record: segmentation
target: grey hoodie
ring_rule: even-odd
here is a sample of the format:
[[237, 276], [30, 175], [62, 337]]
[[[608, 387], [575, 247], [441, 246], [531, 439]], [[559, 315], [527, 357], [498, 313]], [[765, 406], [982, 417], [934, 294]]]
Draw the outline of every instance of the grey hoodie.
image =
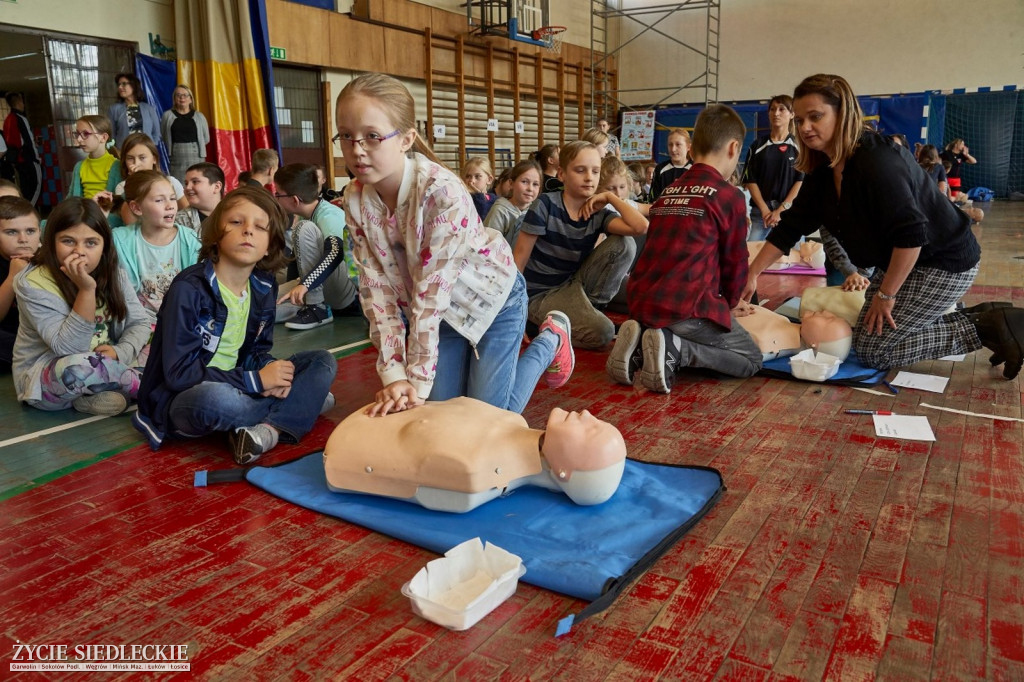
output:
[[[20, 317], [19, 328], [13, 351], [12, 373], [19, 402], [41, 399], [41, 375], [44, 368], [58, 357], [89, 352], [95, 328], [95, 321], [85, 319], [73, 310], [61, 296], [41, 289], [27, 282], [26, 277], [40, 266], [33, 265], [26, 268], [15, 277], [14, 286]], [[150, 337], [151, 325], [126, 272], [119, 268], [119, 282], [127, 309], [126, 320], [113, 322], [109, 328], [110, 344], [115, 350], [119, 361], [127, 365], [131, 364]]]

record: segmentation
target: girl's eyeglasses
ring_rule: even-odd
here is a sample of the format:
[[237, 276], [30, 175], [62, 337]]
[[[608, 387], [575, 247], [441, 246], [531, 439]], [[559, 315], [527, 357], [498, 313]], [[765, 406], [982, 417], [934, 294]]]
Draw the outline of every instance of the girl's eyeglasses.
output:
[[396, 130], [384, 136], [373, 133], [364, 138], [353, 138], [347, 134], [337, 134], [332, 139], [333, 142], [341, 146], [348, 145], [351, 149], [358, 143], [361, 148], [365, 150], [370, 151], [377, 149], [384, 141], [400, 135], [402, 130]]
[[86, 139], [91, 136], [98, 134], [94, 132], [84, 131], [76, 131], [71, 132], [71, 136], [75, 139]]

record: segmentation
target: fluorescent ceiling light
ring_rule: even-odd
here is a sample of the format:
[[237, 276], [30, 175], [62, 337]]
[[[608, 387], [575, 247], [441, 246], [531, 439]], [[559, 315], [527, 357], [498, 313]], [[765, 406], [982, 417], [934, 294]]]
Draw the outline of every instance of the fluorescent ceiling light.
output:
[[0, 57], [0, 61], [12, 60], [21, 58], [35, 56], [41, 54], [40, 52], [29, 52], [31, 53], [26, 53], [8, 56]]

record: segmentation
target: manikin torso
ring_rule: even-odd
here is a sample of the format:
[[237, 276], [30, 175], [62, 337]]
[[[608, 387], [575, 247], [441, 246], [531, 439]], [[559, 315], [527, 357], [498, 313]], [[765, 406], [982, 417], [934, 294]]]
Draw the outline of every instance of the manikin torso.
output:
[[740, 325], [750, 334], [761, 350], [765, 360], [793, 355], [807, 348], [813, 348], [819, 352], [824, 352], [844, 360], [849, 354], [852, 341], [852, 330], [846, 321], [827, 311], [806, 313], [802, 318], [801, 324], [794, 323], [784, 316], [756, 305], [752, 314], [736, 318]]
[[[625, 447], [620, 434], [610, 425], [587, 414], [553, 410], [547, 432], [529, 428], [523, 416], [466, 397], [431, 403], [381, 417], [368, 417], [361, 408], [337, 425], [324, 450], [324, 463], [328, 486], [335, 491], [364, 493], [404, 499], [440, 511], [465, 512], [525, 484], [567, 493], [578, 504], [598, 504], [614, 494], [624, 468]], [[542, 456], [542, 438], [547, 440]]]

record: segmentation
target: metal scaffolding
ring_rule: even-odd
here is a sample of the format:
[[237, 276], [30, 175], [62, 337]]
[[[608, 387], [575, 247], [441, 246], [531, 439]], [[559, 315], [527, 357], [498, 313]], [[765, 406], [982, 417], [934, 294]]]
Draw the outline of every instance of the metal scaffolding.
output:
[[[622, 101], [622, 94], [643, 92], [668, 92], [655, 101], [646, 103], [647, 107], [655, 107], [681, 94], [700, 93], [705, 104], [716, 101], [718, 96], [718, 85], [720, 29], [720, 0], [692, 0], [624, 9], [611, 7], [610, 0], [592, 0], [591, 39], [592, 66], [591, 73], [592, 107], [591, 114], [594, 118], [605, 115], [604, 111], [594, 112], [599, 103], [614, 102], [618, 108], [633, 108]], [[667, 85], [639, 88], [613, 88], [606, 66], [610, 57], [618, 54], [642, 35], [652, 32], [691, 51], [703, 59], [703, 70], [680, 85], [678, 81]], [[658, 28], [667, 18], [682, 12], [701, 12], [706, 30], [704, 44], [695, 46]], [[610, 50], [608, 19], [625, 19], [641, 25], [641, 31]], [[666, 69], [666, 76], [672, 74]]]

